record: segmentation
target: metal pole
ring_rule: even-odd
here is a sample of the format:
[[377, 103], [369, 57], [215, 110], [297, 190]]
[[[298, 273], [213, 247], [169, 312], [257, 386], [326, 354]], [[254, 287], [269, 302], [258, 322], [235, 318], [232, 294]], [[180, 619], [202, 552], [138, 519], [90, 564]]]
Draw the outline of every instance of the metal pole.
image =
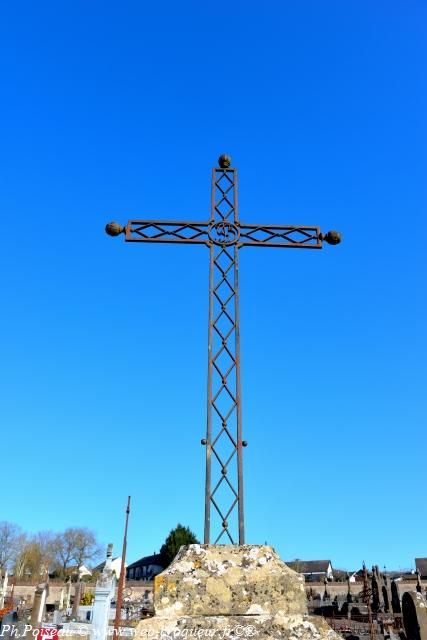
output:
[[243, 546], [245, 537], [244, 530], [243, 474], [243, 456], [242, 445], [245, 446], [242, 441], [241, 383], [240, 368], [240, 325], [239, 302], [239, 277], [238, 250], [236, 246], [234, 249], [234, 275], [235, 279], [234, 283], [235, 291], [235, 348], [236, 370], [236, 400], [237, 422], [237, 461], [238, 483], [238, 520], [239, 544]]
[[121, 562], [121, 568], [118, 586], [116, 604], [116, 611], [114, 625], [113, 636], [117, 637], [119, 633], [119, 629], [121, 617], [121, 613], [123, 597], [123, 590], [125, 578], [125, 565], [127, 542], [127, 538], [128, 522], [130, 510], [130, 504], [131, 496], [128, 496], [128, 499], [126, 511], [125, 525], [123, 541], [122, 553]]
[[[240, 347], [240, 317], [239, 294], [239, 274], [238, 251], [238, 246], [234, 244], [234, 282], [235, 296], [234, 300], [235, 306], [235, 348], [236, 370], [236, 395], [237, 427], [237, 461], [238, 483], [238, 518], [239, 544], [243, 545], [245, 540], [244, 523], [244, 495], [243, 472], [243, 455], [242, 446], [246, 446], [246, 442], [242, 441], [243, 432], [242, 429], [242, 410], [241, 387], [241, 370]], [[233, 192], [234, 202], [234, 223], [239, 225], [238, 200], [238, 175], [237, 168], [234, 172], [234, 188]]]
[[209, 284], [209, 309], [208, 332], [208, 375], [207, 398], [207, 423], [206, 438], [201, 441], [206, 447], [206, 463], [205, 486], [205, 507], [204, 530], [204, 544], [210, 544], [210, 520], [211, 498], [211, 453], [212, 431], [212, 394], [213, 342], [213, 308], [214, 304], [213, 300], [214, 274], [214, 247], [210, 246], [210, 253]]

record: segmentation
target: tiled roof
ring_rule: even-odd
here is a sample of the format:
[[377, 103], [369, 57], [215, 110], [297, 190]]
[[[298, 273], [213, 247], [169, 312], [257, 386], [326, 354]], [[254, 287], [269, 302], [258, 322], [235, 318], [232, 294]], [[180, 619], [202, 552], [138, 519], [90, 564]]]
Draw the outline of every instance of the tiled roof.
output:
[[330, 565], [332, 566], [330, 560], [315, 560], [309, 561], [297, 560], [286, 562], [287, 566], [299, 573], [307, 574], [316, 573], [326, 573]]
[[[93, 572], [102, 572], [103, 568], [104, 569], [106, 562], [106, 560], [105, 560], [99, 564], [92, 569]], [[113, 562], [119, 558], [117, 557], [113, 558], [112, 557], [112, 562]]]
[[127, 566], [127, 570], [138, 567], [141, 567], [150, 565], [154, 565], [163, 566], [160, 554], [154, 554], [154, 555], [143, 557], [138, 560]]

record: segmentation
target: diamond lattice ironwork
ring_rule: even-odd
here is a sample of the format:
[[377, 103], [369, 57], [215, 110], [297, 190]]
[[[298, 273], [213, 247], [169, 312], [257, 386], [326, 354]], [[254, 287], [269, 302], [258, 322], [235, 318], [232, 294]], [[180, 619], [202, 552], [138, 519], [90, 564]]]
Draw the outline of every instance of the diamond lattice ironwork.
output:
[[332, 231], [323, 236], [317, 226], [277, 225], [248, 225], [240, 222], [237, 207], [237, 170], [230, 167], [231, 159], [224, 154], [219, 160], [219, 167], [212, 170], [211, 214], [207, 221], [129, 220], [125, 228], [116, 223], [109, 223], [105, 229], [111, 235], [118, 235], [124, 231], [126, 242], [143, 242], [201, 244], [209, 246], [210, 255], [209, 300], [208, 381], [207, 424], [206, 437], [202, 441], [206, 448], [205, 511], [204, 542], [209, 543], [211, 539], [211, 530], [215, 530], [214, 541], [244, 542], [243, 477], [242, 447], [246, 444], [242, 439], [241, 393], [240, 386], [240, 361], [238, 251], [242, 246], [261, 246], [291, 248], [320, 249], [324, 240], [332, 245], [340, 243], [340, 233]]

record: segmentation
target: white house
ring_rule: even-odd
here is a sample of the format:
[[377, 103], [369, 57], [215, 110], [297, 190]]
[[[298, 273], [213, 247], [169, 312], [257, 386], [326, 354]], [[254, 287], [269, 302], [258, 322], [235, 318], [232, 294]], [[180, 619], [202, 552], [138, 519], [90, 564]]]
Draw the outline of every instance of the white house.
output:
[[332, 565], [330, 560], [318, 560], [306, 561], [297, 559], [292, 561], [286, 562], [287, 566], [297, 572], [304, 575], [306, 582], [322, 582], [326, 576], [326, 580], [333, 580], [333, 574]]
[[[111, 570], [115, 573], [117, 580], [119, 579], [122, 565], [122, 561], [121, 557], [116, 557], [111, 560]], [[103, 570], [105, 565], [105, 561], [104, 561], [92, 569], [93, 574], [94, 573], [102, 573]], [[125, 570], [127, 565], [125, 563]]]

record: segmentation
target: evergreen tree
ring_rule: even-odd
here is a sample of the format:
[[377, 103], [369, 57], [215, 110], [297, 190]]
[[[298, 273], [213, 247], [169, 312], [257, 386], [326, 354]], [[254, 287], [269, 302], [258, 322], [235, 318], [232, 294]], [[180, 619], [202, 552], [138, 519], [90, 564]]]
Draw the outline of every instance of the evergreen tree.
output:
[[193, 544], [199, 542], [193, 532], [188, 528], [178, 523], [176, 527], [172, 530], [170, 532], [160, 550], [160, 552], [162, 563], [165, 568], [170, 564], [176, 555], [179, 549], [183, 545]]

